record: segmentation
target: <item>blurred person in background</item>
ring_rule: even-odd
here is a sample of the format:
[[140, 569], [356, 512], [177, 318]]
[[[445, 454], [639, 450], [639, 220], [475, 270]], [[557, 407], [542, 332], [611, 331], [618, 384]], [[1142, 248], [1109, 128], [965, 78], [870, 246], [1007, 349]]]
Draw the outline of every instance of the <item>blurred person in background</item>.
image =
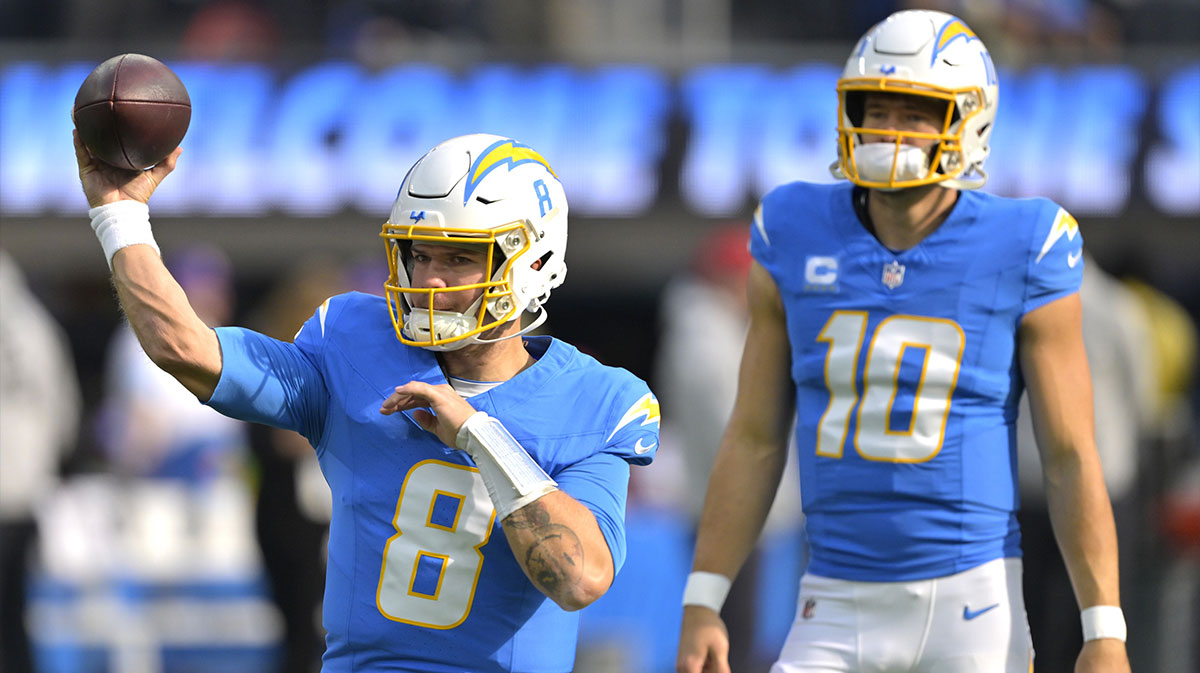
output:
[[733, 578], [757, 541], [786, 461], [788, 426], [794, 412], [804, 514], [811, 556], [798, 597], [796, 618], [773, 672], [792, 673], [874, 670], [972, 673], [1027, 673], [1034, 659], [1022, 593], [1015, 443], [1017, 402], [1023, 387], [1029, 390], [1056, 536], [1075, 587], [1085, 638], [1074, 669], [1081, 673], [1128, 673], [1114, 524], [1093, 437], [1090, 383], [1080, 323], [1081, 239], [1074, 217], [1049, 199], [1005, 199], [980, 192], [999, 92], [994, 66], [981, 40], [962, 20], [939, 11], [902, 11], [889, 16], [859, 40], [837, 84], [839, 154], [832, 173], [852, 184], [786, 183], [761, 200], [751, 228], [750, 321], [734, 410], [709, 482], [693, 571], [687, 582], [678, 665], [680, 673], [727, 672], [728, 632], [719, 615]]
[[704, 493], [698, 486], [707, 482], [736, 393], [737, 372], [749, 319], [746, 297], [746, 276], [751, 264], [748, 227], [730, 223], [706, 233], [698, 243], [687, 270], [671, 279], [660, 297], [661, 335], [657, 350], [655, 376], [663, 407], [668, 412], [663, 433], [672, 435], [670, 442], [678, 445], [683, 472], [682, 507], [697, 526], [703, 505]]
[[[325, 28], [327, 46], [332, 52], [352, 54], [356, 61], [372, 67], [386, 67], [409, 57], [413, 46], [455, 41], [464, 42], [483, 42], [487, 40], [488, 28], [496, 24], [491, 19], [494, 5], [499, 8], [494, 14], [508, 13], [511, 3], [488, 3], [477, 0], [352, 0], [331, 4]], [[523, 26], [518, 33], [528, 41], [531, 37]]]
[[650, 463], [658, 446], [659, 403], [644, 382], [624, 370], [604, 366], [562, 341], [527, 334], [546, 319], [544, 303], [564, 279], [568, 205], [560, 181], [544, 158], [530, 147], [500, 136], [477, 134], [450, 139], [426, 153], [405, 176], [383, 230], [390, 273], [384, 298], [351, 292], [327, 299], [289, 344], [243, 328], [210, 329], [191, 308], [184, 290], [162, 263], [149, 224], [148, 202], [156, 186], [174, 169], [181, 149], [147, 172], [114, 171], [91, 157], [75, 133], [80, 178], [123, 310], [155, 362], [206, 403], [235, 417], [301, 432], [315, 448], [333, 497], [323, 619], [327, 634], [323, 668], [329, 673], [372, 671], [568, 672], [574, 663], [579, 611], [605, 593], [625, 558], [624, 512], [630, 466]]
[[[189, 20], [181, 38], [181, 54], [184, 58], [198, 61], [221, 62], [267, 61], [276, 54], [280, 43], [280, 30], [274, 14], [262, 3], [249, 0], [217, 0], [201, 3]], [[288, 7], [286, 12], [308, 9]]]
[[[200, 403], [171, 376], [157, 367], [147, 356], [129, 324], [123, 321], [111, 337], [105, 371], [106, 390], [99, 422], [100, 440], [116, 473], [133, 478], [164, 479], [198, 489], [218, 478], [244, 477], [246, 437], [246, 425], [222, 415]], [[232, 319], [235, 306], [232, 267], [227, 257], [216, 248], [197, 246], [169, 258], [166, 263], [188, 295], [192, 307], [204, 323], [213, 327], [225, 325]]]
[[[705, 493], [702, 487], [708, 481], [737, 391], [737, 374], [749, 320], [745, 283], [751, 263], [749, 229], [745, 224], [732, 223], [716, 227], [702, 236], [693, 253], [690, 266], [667, 283], [660, 300], [662, 329], [656, 355], [655, 382], [664, 411], [663, 443], [670, 449], [662, 453], [658, 469], [646, 473], [646, 478], [664, 486], [641, 490], [672, 493], [673, 505], [687, 517], [693, 536], [699, 527]], [[721, 613], [731, 632], [730, 666], [734, 670], [748, 673], [767, 669], [771, 661], [762, 661], [754, 646], [759, 626], [760, 550], [756, 549], [737, 577]], [[768, 533], [800, 526], [799, 495], [794, 473], [785, 473], [766, 525]], [[671, 478], [675, 484], [660, 484]]]
[[1150, 450], [1141, 458], [1139, 476], [1142, 498], [1138, 532], [1142, 540], [1150, 540], [1135, 566], [1143, 572], [1137, 589], [1144, 595], [1144, 608], [1149, 625], [1147, 637], [1134, 652], [1143, 652], [1150, 662], [1146, 670], [1187, 671], [1200, 669], [1200, 548], [1200, 438], [1195, 411], [1196, 378], [1200, 338], [1194, 318], [1176, 300], [1134, 276], [1122, 278], [1139, 303], [1151, 328], [1148, 342], [1156, 388], [1151, 416]]
[[1124, 44], [1123, 24], [1129, 24], [1129, 17], [1121, 17], [1121, 5], [1131, 4], [1127, 0], [903, 0], [899, 4], [902, 8], [937, 10], [961, 17], [976, 30], [999, 60], [1011, 65], [1028, 63], [1040, 53], [1086, 49], [1093, 57], [1103, 52], [1114, 56]]
[[[249, 442], [258, 470], [255, 527], [274, 602], [283, 617], [284, 633], [283, 656], [278, 673], [309, 673], [319, 669], [324, 647], [324, 635], [319, 626], [321, 598], [324, 590], [325, 551], [331, 507], [329, 488], [322, 477], [315, 452], [303, 436], [293, 431], [257, 424], [249, 424]], [[323, 259], [305, 259], [278, 280], [249, 322], [266, 335], [281, 341], [291, 341], [306, 321], [325, 300], [346, 290], [346, 275], [338, 264]]]
[[38, 539], [37, 510], [40, 502], [52, 494], [58, 484], [61, 461], [75, 445], [81, 412], [81, 398], [76, 372], [65, 333], [27, 285], [19, 266], [7, 252], [0, 248], [0, 670], [9, 673], [32, 673], [34, 666], [26, 616], [30, 556]]
[[[224, 583], [226, 596], [233, 600], [233, 586], [249, 586], [260, 577], [259, 556], [254, 544], [247, 424], [227, 417], [200, 403], [184, 386], [153, 363], [128, 321], [121, 321], [111, 338], [105, 364], [105, 389], [96, 421], [96, 434], [112, 478], [105, 483], [121, 516], [110, 521], [113, 550], [120, 560], [107, 580], [111, 586], [155, 587], [157, 592], [129, 593], [124, 604], [124, 624], [105, 624], [118, 644], [113, 649], [114, 659], [164, 663], [182, 638], [202, 642], [220, 639], [220, 630], [197, 623], [169, 624], [155, 616], [169, 597], [184, 593], [187, 587]], [[192, 246], [169, 255], [166, 263], [182, 288], [186, 288], [191, 307], [203, 324], [215, 327], [229, 323], [235, 310], [233, 267], [224, 253], [210, 246]], [[135, 648], [119, 638], [122, 632], [142, 634]], [[274, 623], [261, 625], [265, 637], [273, 636]]]

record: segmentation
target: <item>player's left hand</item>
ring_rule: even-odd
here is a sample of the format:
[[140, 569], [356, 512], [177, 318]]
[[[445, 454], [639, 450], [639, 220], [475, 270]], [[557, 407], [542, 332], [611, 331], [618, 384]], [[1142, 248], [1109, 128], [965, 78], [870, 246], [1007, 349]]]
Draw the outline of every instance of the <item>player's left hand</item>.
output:
[[[413, 418], [424, 429], [434, 434], [447, 446], [454, 447], [459, 428], [476, 410], [448, 384], [434, 385], [418, 381], [413, 381], [395, 388], [393, 393], [385, 399], [380, 409], [380, 413], [387, 415], [400, 411], [414, 409]], [[427, 412], [426, 407], [431, 408], [434, 413]]]
[[1075, 666], [1075, 673], [1130, 673], [1131, 669], [1127, 655], [1125, 643], [1119, 640], [1108, 638], [1102, 638], [1089, 641], [1084, 644]]

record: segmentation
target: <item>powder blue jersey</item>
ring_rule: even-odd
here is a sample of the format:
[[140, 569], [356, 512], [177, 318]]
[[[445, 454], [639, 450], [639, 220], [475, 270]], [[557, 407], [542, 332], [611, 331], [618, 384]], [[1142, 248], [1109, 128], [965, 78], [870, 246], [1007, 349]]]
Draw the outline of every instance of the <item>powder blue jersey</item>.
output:
[[1082, 240], [1073, 217], [1046, 199], [1010, 199], [964, 190], [945, 222], [915, 247], [896, 253], [886, 248], [862, 225], [853, 208], [853, 184], [817, 185], [797, 182], [778, 187], [763, 199], [752, 226], [751, 252], [777, 283], [785, 309], [796, 395], [797, 438], [803, 505], [812, 552], [810, 571], [818, 575], [859, 581], [903, 581], [950, 575], [996, 558], [1020, 555], [1017, 509], [1015, 423], [1022, 383], [1017, 352], [1017, 328], [1026, 312], [1078, 290], [1082, 274]]
[[[579, 614], [565, 612], [532, 586], [515, 560], [478, 472], [466, 454], [446, 447], [405, 414], [381, 415], [378, 408], [394, 387], [415, 379], [437, 384], [446, 382], [433, 353], [397, 341], [384, 299], [352, 292], [326, 301], [290, 345], [238, 327], [217, 329], [223, 355], [222, 377], [209, 404], [230, 416], [300, 431], [314, 446], [333, 497], [324, 616], [328, 642], [323, 667], [327, 673], [422, 672], [566, 672], [573, 668]], [[648, 464], [658, 443], [658, 404], [644, 382], [624, 370], [604, 366], [561, 341], [533, 336], [525, 345], [538, 361], [516, 377], [470, 399], [472, 405], [498, 418], [564, 491], [592, 510], [619, 570], [625, 556], [624, 513], [629, 464]]]

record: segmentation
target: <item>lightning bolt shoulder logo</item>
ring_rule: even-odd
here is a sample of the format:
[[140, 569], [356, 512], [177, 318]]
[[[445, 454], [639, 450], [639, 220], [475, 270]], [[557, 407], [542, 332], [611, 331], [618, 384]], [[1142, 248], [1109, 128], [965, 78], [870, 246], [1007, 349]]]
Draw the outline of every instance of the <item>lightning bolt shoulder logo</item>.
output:
[[1041, 248], [1040, 252], [1034, 263], [1039, 263], [1060, 238], [1065, 235], [1070, 240], [1074, 240], [1078, 233], [1078, 224], [1074, 217], [1069, 214], [1065, 209], [1060, 208], [1050, 231]]
[[468, 202], [473, 191], [491, 171], [502, 165], [507, 165], [510, 170], [515, 167], [527, 163], [537, 163], [543, 166], [553, 176], [557, 179], [557, 175], [543, 157], [530, 147], [510, 139], [506, 139], [494, 143], [485, 149], [481, 155], [474, 161], [468, 172], [468, 178], [464, 195], [464, 205]]
[[766, 231], [763, 219], [763, 209], [760, 203], [753, 214], [753, 224], [766, 244], [770, 246], [770, 241]]
[[[610, 441], [621, 429], [637, 420], [641, 419], [640, 426], [655, 425], [660, 424], [661, 419], [659, 403], [652, 393], [648, 393], [643, 396], [628, 409], [619, 421], [616, 427], [605, 441]], [[643, 444], [642, 438], [638, 438], [634, 448], [635, 453], [644, 454], [655, 447], [656, 443], [648, 445]]]
[[[318, 311], [319, 315], [319, 321], [322, 338], [325, 334], [325, 326], [326, 318], [329, 307], [330, 299], [326, 299], [320, 306]], [[297, 336], [300, 334], [297, 331]]]
[[[318, 310], [319, 326], [322, 338], [325, 336], [325, 323], [330, 301], [333, 298], [327, 298], [320, 306]], [[303, 332], [308, 322], [306, 321], [297, 331], [293, 336], [293, 341], [297, 340]]]

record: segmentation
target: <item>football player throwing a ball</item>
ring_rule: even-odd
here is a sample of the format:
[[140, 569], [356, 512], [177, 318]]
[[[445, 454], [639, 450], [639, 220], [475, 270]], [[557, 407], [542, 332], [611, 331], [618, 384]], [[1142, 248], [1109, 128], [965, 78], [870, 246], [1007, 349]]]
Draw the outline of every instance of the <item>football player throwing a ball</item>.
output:
[[659, 408], [646, 384], [625, 370], [607, 367], [554, 338], [528, 335], [546, 316], [544, 304], [566, 275], [567, 202], [558, 176], [536, 150], [508, 138], [479, 134], [450, 139], [429, 151], [408, 172], [382, 231], [390, 272], [383, 297], [350, 292], [324, 301], [289, 344], [237, 327], [210, 329], [192, 312], [186, 296], [162, 264], [151, 230], [147, 204], [154, 189], [174, 168], [179, 150], [149, 171], [132, 173], [105, 168], [75, 139], [81, 179], [123, 309], [149, 357], [205, 403], [232, 417], [294, 430], [310, 440], [334, 496], [323, 619], [327, 634], [324, 673], [417, 672], [569, 672], [574, 665], [578, 611], [606, 592], [625, 557], [624, 510], [630, 466], [650, 463], [658, 445]]

